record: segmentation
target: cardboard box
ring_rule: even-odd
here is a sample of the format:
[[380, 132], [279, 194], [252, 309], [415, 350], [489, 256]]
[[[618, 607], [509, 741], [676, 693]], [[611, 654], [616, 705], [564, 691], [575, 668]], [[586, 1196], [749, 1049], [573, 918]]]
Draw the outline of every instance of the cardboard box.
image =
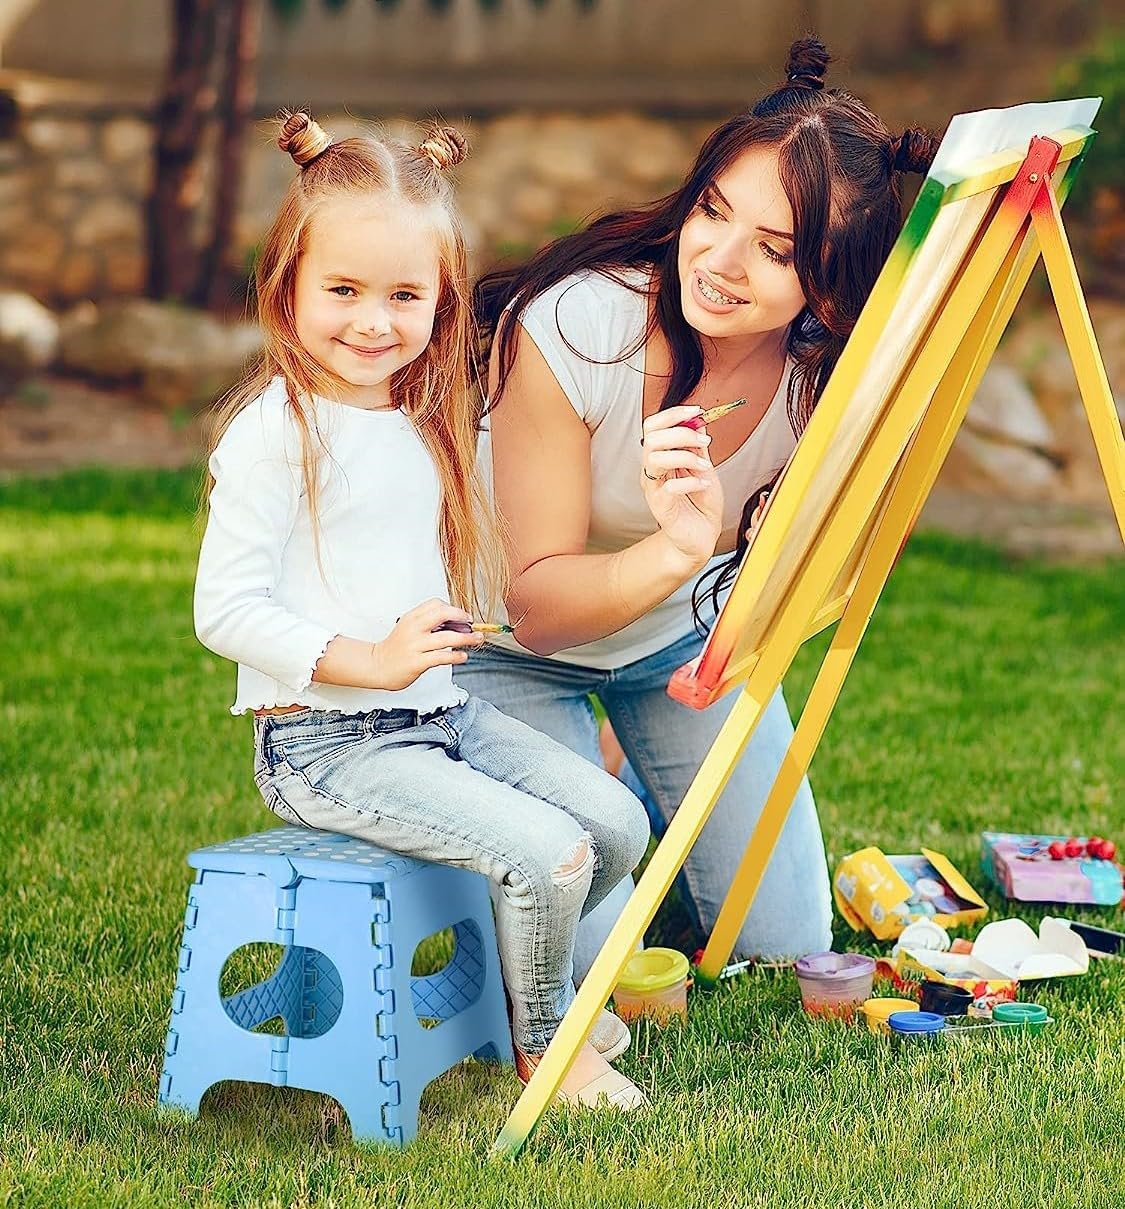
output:
[[969, 990], [976, 1000], [992, 997], [996, 1001], [1014, 998], [1019, 982], [1081, 974], [1089, 969], [1089, 954], [1083, 940], [1061, 920], [1046, 916], [1041, 923], [1038, 936], [1024, 921], [1016, 919], [996, 921], [981, 929], [969, 954], [906, 949], [899, 952], [895, 965], [897, 977], [905, 982], [929, 980], [943, 982]]
[[833, 879], [833, 890], [837, 906], [846, 921], [857, 931], [868, 929], [879, 939], [895, 939], [907, 924], [927, 917], [945, 928], [975, 923], [988, 913], [985, 903], [943, 854], [923, 848], [920, 855], [887, 856], [878, 847], [869, 847], [845, 857], [838, 866]]
[[[983, 832], [981, 839], [981, 862], [986, 875], [997, 885], [1007, 898], [1025, 902], [1071, 903], [1112, 906], [1122, 902], [1125, 889], [1122, 868], [1111, 861], [1094, 859], [1085, 856], [1053, 860], [1046, 849], [1052, 841], [1065, 840], [1069, 837], [1047, 835]], [[1084, 844], [1087, 837], [1079, 837]]]
[[1004, 976], [967, 954], [942, 953], [930, 950], [907, 950], [900, 950], [893, 962], [893, 982], [900, 991], [918, 997], [920, 984], [924, 981], [942, 982], [967, 990], [972, 994], [974, 1002], [990, 1008], [999, 1002], [1014, 1001], [1018, 990], [1018, 980]]

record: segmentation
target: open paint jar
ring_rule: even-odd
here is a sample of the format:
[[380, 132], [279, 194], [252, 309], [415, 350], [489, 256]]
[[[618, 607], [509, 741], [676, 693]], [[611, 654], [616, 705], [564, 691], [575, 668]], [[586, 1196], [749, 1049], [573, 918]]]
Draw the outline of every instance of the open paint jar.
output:
[[865, 954], [825, 952], [806, 956], [796, 962], [795, 968], [804, 1009], [809, 1014], [852, 1017], [870, 995], [875, 968], [875, 960]]
[[664, 1023], [674, 1016], [687, 1019], [687, 982], [689, 971], [689, 960], [676, 950], [654, 947], [635, 953], [628, 961], [617, 983], [613, 996], [615, 1011], [621, 1020], [629, 1021], [639, 1016], [646, 1016]]
[[885, 1035], [890, 1032], [888, 1020], [891, 1013], [905, 1013], [918, 1011], [918, 1006], [913, 1000], [898, 998], [869, 998], [862, 1005], [862, 1011], [869, 1030], [873, 1033]]
[[920, 998], [921, 1010], [947, 1016], [958, 1016], [967, 1015], [973, 1002], [972, 993], [965, 989], [941, 982], [926, 980], [921, 983]]

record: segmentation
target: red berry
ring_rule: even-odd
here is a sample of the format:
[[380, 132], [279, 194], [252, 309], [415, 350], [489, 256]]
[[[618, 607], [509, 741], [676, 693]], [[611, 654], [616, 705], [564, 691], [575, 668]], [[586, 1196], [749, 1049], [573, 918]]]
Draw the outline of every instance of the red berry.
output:
[[1111, 861], [1115, 858], [1117, 851], [1116, 845], [1111, 840], [1103, 840], [1102, 845], [1101, 856], [1103, 860]]
[[1076, 838], [1069, 838], [1065, 844], [1065, 856], [1072, 858], [1076, 858], [1082, 856], [1085, 852], [1086, 846], [1082, 841]]
[[1086, 847], [1086, 851], [1089, 856], [1100, 859], [1099, 852], [1101, 847], [1104, 842], [1102, 838], [1097, 836], [1092, 836], [1087, 840]]
[[1063, 860], [1066, 856], [1066, 845], [1064, 841], [1057, 840], [1050, 843], [1048, 847], [1048, 852], [1053, 860]]

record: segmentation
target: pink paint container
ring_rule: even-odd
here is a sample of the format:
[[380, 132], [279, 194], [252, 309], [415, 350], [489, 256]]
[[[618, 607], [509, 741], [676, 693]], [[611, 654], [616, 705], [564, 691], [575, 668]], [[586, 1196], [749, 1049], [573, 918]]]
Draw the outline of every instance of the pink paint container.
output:
[[798, 960], [795, 967], [804, 1010], [809, 1014], [852, 1018], [870, 996], [876, 961], [869, 956], [853, 953], [824, 952], [810, 955]]

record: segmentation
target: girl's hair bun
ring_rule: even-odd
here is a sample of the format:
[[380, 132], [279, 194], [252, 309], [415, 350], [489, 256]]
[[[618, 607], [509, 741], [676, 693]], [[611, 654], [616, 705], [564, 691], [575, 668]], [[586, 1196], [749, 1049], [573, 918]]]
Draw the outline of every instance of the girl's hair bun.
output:
[[427, 129], [425, 137], [417, 149], [418, 154], [427, 158], [439, 169], [443, 170], [456, 166], [466, 158], [468, 150], [467, 140], [461, 132], [449, 126], [433, 125]]
[[790, 47], [786, 75], [791, 86], [799, 86], [817, 90], [824, 88], [824, 79], [831, 57], [823, 43], [814, 37], [797, 40]]
[[284, 111], [280, 114], [281, 125], [277, 140], [280, 149], [288, 153], [300, 168], [304, 168], [332, 145], [333, 140], [307, 112], [301, 111], [294, 112]]
[[890, 157], [893, 170], [924, 175], [928, 172], [938, 149], [939, 139], [932, 133], [922, 128], [907, 128], [896, 138], [891, 139], [889, 146]]

